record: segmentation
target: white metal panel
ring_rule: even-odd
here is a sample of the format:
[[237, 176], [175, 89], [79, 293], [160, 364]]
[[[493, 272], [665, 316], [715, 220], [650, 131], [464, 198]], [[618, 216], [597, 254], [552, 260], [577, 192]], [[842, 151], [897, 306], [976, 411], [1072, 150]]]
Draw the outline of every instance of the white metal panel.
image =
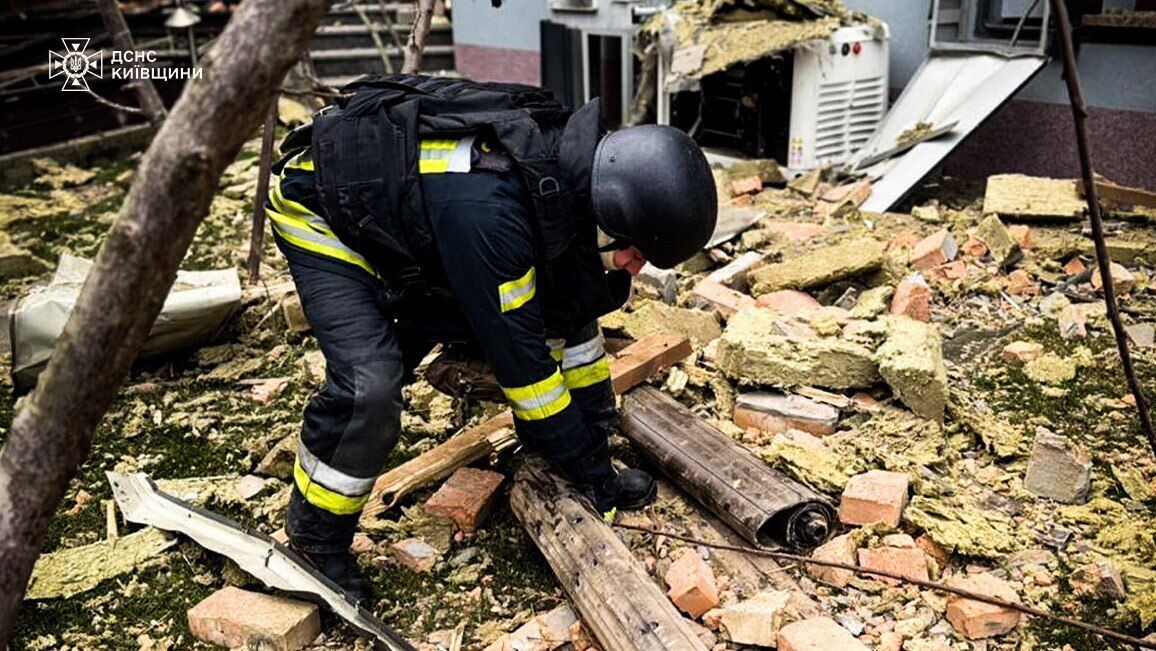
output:
[[1046, 62], [1045, 57], [1027, 56], [1013, 58], [987, 53], [957, 54], [944, 52], [932, 54], [917, 71], [868, 145], [860, 152], [859, 159], [894, 148], [899, 135], [922, 121], [937, 126], [955, 122], [956, 126], [950, 134], [917, 145], [905, 153], [862, 170], [875, 179], [871, 197], [861, 206], [865, 210], [883, 212], [899, 201], [969, 135], [1040, 70]]

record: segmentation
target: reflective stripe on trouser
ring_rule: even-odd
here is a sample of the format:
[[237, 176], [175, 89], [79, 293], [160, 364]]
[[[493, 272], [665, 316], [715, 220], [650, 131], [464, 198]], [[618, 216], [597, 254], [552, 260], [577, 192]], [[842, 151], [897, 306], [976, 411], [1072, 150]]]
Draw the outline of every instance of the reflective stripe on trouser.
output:
[[605, 354], [603, 337], [595, 328], [595, 335], [585, 341], [564, 348], [561, 363], [562, 373], [568, 388], [572, 390], [587, 387], [611, 379], [609, 361]]
[[429, 174], [453, 172], [462, 173], [469, 172], [471, 168], [471, 161], [472, 147], [475, 139], [474, 135], [458, 139], [423, 139], [419, 146], [419, 174]]
[[498, 293], [501, 312], [505, 313], [518, 308], [534, 298], [536, 291], [536, 272], [534, 267], [530, 267], [528, 271], [519, 278], [502, 283], [498, 287]]
[[342, 243], [336, 236], [322, 217], [313, 212], [303, 205], [284, 196], [279, 179], [275, 179], [270, 190], [266, 208], [275, 233], [290, 244], [310, 252], [357, 266], [373, 276], [377, 275], [366, 259]]
[[367, 501], [376, 477], [361, 478], [349, 475], [327, 465], [310, 452], [303, 442], [299, 440], [294, 470], [294, 479], [297, 487], [308, 502], [325, 510], [340, 515], [345, 515], [359, 512]]
[[502, 387], [516, 418], [527, 421], [542, 420], [560, 412], [570, 404], [571, 397], [560, 371], [555, 370], [553, 374], [541, 381], [520, 387]]

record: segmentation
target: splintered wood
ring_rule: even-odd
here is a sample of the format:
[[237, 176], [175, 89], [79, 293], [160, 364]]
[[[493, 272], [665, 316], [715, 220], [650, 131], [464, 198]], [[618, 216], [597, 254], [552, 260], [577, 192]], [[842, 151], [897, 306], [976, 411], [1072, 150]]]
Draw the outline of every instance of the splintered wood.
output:
[[613, 531], [589, 507], [585, 497], [549, 470], [541, 460], [531, 459], [518, 471], [510, 499], [511, 507], [547, 560], [582, 619], [605, 649], [654, 651], [672, 649], [705, 651], [706, 647], [690, 626]]
[[1013, 174], [989, 176], [983, 206], [983, 212], [1025, 219], [1077, 219], [1082, 217], [1087, 205], [1079, 193], [1076, 181], [1071, 179], [1055, 179]]
[[[362, 520], [374, 518], [394, 506], [405, 496], [416, 490], [449, 476], [457, 469], [482, 459], [514, 443], [513, 420], [511, 413], [507, 410], [473, 427], [467, 429], [427, 452], [395, 468], [378, 478], [362, 516]], [[648, 377], [690, 355], [692, 348], [687, 338], [667, 333], [659, 333], [645, 338], [625, 348], [611, 362], [612, 383], [616, 392], [622, 393], [645, 381]]]

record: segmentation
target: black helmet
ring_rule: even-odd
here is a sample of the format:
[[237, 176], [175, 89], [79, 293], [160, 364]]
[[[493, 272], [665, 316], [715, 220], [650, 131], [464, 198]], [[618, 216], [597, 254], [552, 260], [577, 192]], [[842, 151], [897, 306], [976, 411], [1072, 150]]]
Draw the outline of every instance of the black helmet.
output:
[[644, 125], [624, 129], [608, 134], [599, 143], [594, 156], [591, 186], [592, 205], [596, 219], [603, 232], [621, 242], [637, 247], [651, 263], [660, 268], [670, 268], [688, 259], [707, 244], [715, 228], [718, 208], [716, 190], [710, 168], [700, 148], [687, 134], [673, 127], [660, 125]]

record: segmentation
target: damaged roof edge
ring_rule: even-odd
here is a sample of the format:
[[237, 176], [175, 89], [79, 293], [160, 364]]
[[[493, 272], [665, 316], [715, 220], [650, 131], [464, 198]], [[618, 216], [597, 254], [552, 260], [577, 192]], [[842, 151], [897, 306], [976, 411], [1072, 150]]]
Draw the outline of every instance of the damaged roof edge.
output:
[[207, 549], [225, 556], [237, 563], [242, 569], [273, 588], [322, 600], [337, 614], [365, 636], [373, 640], [375, 649], [394, 651], [416, 651], [412, 645], [378, 618], [349, 602], [338, 587], [306, 564], [289, 549], [264, 534], [247, 530], [232, 520], [182, 501], [159, 490], [151, 479], [142, 473], [123, 475], [106, 472], [117, 503], [127, 520], [185, 534]]

